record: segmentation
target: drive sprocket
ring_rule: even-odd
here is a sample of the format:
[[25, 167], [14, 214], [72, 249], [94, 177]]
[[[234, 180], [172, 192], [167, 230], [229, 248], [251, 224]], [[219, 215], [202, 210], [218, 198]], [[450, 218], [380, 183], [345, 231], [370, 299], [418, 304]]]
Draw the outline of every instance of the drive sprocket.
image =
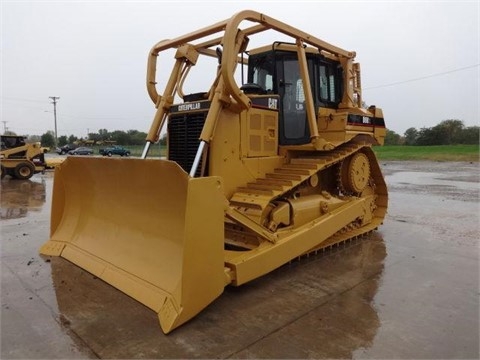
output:
[[358, 152], [346, 159], [341, 163], [339, 171], [339, 186], [342, 192], [348, 194], [360, 194], [365, 189], [369, 182], [371, 172], [369, 160], [366, 154], [362, 152]]

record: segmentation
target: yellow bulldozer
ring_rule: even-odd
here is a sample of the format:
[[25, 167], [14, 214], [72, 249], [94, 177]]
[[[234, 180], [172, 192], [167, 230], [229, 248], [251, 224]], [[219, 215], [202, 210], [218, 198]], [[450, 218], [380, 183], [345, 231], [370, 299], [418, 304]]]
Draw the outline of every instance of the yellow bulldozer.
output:
[[[362, 107], [360, 65], [354, 61], [356, 53], [344, 50], [261, 13], [245, 10], [226, 20], [173, 39], [161, 41], [154, 45], [148, 56], [146, 86], [156, 111], [141, 158], [69, 158], [55, 170], [51, 224], [51, 238], [41, 248], [41, 254], [63, 257], [92, 273], [157, 312], [162, 330], [167, 333], [191, 319], [221, 294], [227, 285], [238, 286], [261, 276], [302, 255], [371, 232], [383, 222], [387, 208], [387, 191], [385, 182], [371, 146], [383, 144], [386, 131], [382, 110], [374, 106]], [[211, 81], [204, 92], [184, 93], [186, 81], [197, 66], [205, 78], [207, 64], [211, 65]], [[162, 93], [158, 92], [156, 78], [158, 58], [167, 52], [173, 53], [174, 63]], [[167, 129], [167, 159], [148, 158], [150, 148]], [[249, 41], [259, 43], [262, 35], [275, 33], [281, 40], [250, 49]]]

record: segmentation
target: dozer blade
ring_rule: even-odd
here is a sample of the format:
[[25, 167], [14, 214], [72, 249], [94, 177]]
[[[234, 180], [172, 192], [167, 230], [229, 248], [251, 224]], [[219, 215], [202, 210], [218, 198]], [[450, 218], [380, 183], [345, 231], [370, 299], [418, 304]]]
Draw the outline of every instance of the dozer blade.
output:
[[43, 245], [40, 251], [43, 255], [62, 256], [119, 289], [158, 313], [162, 330], [167, 333], [193, 317], [222, 293], [226, 282], [224, 267], [224, 207], [226, 203], [220, 177], [191, 178], [175, 162], [148, 159], [69, 158], [55, 170], [53, 193], [50, 240]]

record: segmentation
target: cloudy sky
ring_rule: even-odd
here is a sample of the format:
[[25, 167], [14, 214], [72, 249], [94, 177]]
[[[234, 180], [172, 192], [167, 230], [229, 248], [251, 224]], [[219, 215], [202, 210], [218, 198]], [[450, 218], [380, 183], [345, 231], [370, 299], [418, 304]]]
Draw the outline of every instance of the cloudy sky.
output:
[[[53, 108], [49, 96], [59, 96], [57, 107], [58, 135], [86, 136], [88, 131], [93, 132], [105, 128], [110, 131], [135, 129], [147, 132], [154, 113], [154, 107], [147, 94], [145, 84], [146, 62], [149, 49], [159, 40], [175, 37], [227, 18], [239, 10], [249, 9], [261, 12], [297, 27], [344, 49], [356, 51], [362, 70], [363, 97], [366, 102], [383, 108], [388, 128], [400, 134], [410, 127], [430, 127], [445, 119], [460, 119], [468, 126], [479, 125], [480, 49], [480, 5], [479, 1], [343, 1], [217, 1], [166, 2], [154, 1], [105, 2], [97, 1], [1, 1], [1, 106], [0, 133], [5, 127], [19, 134], [41, 134], [54, 128]], [[206, 74], [205, 78], [199, 77], [192, 92], [206, 90], [214, 74]], [[160, 82], [168, 75], [171, 65], [158, 69]]]

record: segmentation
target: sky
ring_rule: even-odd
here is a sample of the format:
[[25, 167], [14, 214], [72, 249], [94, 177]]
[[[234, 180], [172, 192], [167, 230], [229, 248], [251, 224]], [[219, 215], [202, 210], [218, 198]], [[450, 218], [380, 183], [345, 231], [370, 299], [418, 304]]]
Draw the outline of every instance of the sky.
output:
[[[366, 103], [383, 109], [387, 128], [401, 135], [409, 128], [431, 127], [446, 119], [460, 119], [467, 126], [479, 125], [480, 79], [480, 1], [247, 1], [68, 1], [14, 1], [0, 0], [1, 22], [0, 44], [1, 48], [0, 133], [6, 129], [22, 135], [40, 135], [54, 128], [53, 105], [49, 97], [59, 97], [56, 108], [58, 135], [85, 137], [90, 132], [137, 129], [148, 133], [155, 109], [146, 91], [145, 83], [147, 56], [152, 46], [160, 40], [176, 37], [228, 18], [237, 12], [246, 9], [258, 11], [298, 28], [339, 47], [356, 53], [362, 69], [363, 98]], [[190, 92], [207, 91], [215, 74], [198, 72], [193, 76]], [[157, 70], [159, 89], [163, 90], [165, 79], [169, 76], [173, 60], [161, 58], [161, 63]], [[276, 40], [267, 38], [265, 45]]]

